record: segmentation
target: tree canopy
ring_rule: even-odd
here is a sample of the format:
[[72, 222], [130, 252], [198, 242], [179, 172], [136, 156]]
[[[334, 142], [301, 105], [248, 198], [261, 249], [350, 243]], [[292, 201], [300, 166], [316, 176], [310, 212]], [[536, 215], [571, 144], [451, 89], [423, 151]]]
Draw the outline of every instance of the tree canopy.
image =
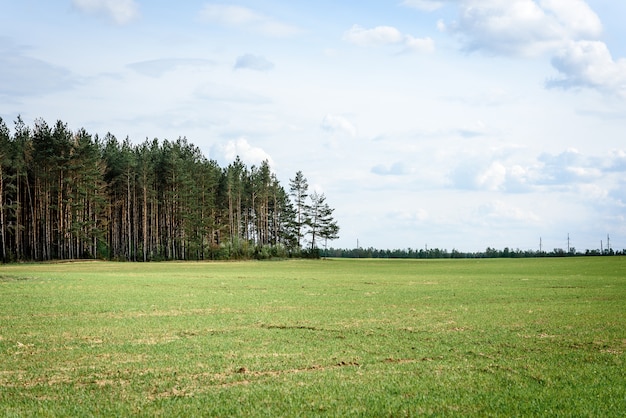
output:
[[[82, 129], [73, 132], [60, 120], [52, 126], [38, 118], [31, 129], [18, 115], [12, 134], [0, 117], [0, 240], [2, 261], [96, 258], [137, 261], [164, 260], [190, 260], [281, 257], [306, 255], [317, 248], [316, 239], [336, 239], [339, 227], [332, 218], [332, 209], [324, 207], [325, 212], [311, 212], [316, 205], [307, 203], [307, 182], [301, 172], [295, 175], [302, 193], [294, 197], [293, 186], [289, 193], [280, 184], [267, 161], [248, 167], [238, 157], [225, 168], [206, 158], [198, 148], [183, 137], [173, 141], [153, 139], [134, 145], [128, 138], [120, 140], [110, 133], [101, 138]], [[304, 237], [310, 235], [311, 239], [303, 252]]]

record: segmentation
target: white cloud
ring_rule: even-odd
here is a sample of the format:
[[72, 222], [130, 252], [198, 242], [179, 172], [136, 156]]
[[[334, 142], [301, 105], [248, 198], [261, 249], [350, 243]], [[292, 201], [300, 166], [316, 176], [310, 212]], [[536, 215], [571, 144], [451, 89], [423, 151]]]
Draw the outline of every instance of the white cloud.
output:
[[234, 69], [248, 69], [258, 71], [268, 71], [274, 69], [274, 64], [265, 57], [251, 54], [246, 54], [238, 57], [234, 66]]
[[399, 30], [394, 27], [388, 26], [380, 26], [370, 29], [366, 29], [358, 25], [353, 25], [352, 28], [345, 33], [343, 39], [348, 42], [361, 47], [372, 47], [390, 45], [404, 45], [405, 51], [420, 52], [433, 52], [435, 49], [435, 43], [430, 37], [422, 38], [416, 38], [410, 35], [403, 35]]
[[511, 173], [504, 161], [497, 160], [491, 161], [487, 161], [483, 158], [475, 158], [464, 161], [455, 168], [452, 174], [452, 180], [454, 187], [462, 189], [471, 190], [500, 191], [508, 191], [507, 186], [508, 177], [512, 175], [520, 175], [519, 171], [516, 167], [515, 173]]
[[525, 193], [553, 191], [569, 191], [573, 192], [601, 184], [600, 189], [606, 194], [605, 187], [626, 172], [626, 150], [616, 150], [604, 156], [595, 156], [585, 155], [572, 147], [558, 154], [543, 153], [535, 157], [521, 161], [515, 154], [509, 156], [496, 152], [487, 151], [480, 155], [466, 158], [457, 165], [450, 173], [450, 184], [457, 189], [468, 190], [513, 193]]
[[432, 38], [428, 37], [424, 38], [415, 38], [409, 35], [405, 36], [405, 43], [407, 51], [422, 52], [430, 53], [435, 51], [435, 44]]
[[506, 180], [507, 172], [507, 167], [501, 162], [495, 160], [488, 168], [477, 175], [475, 179], [479, 188], [487, 190], [494, 191], [501, 190]]
[[512, 221], [517, 223], [522, 222], [526, 224], [526, 225], [540, 222], [541, 218], [531, 210], [524, 209], [501, 200], [495, 200], [482, 205], [477, 209], [478, 218], [481, 218], [490, 225], [498, 225], [499, 223], [503, 223], [507, 224]]
[[261, 148], [252, 146], [247, 139], [242, 137], [236, 140], [232, 140], [222, 144], [214, 145], [211, 149], [211, 158], [217, 160], [221, 165], [226, 166], [235, 160], [238, 155], [242, 161], [248, 165], [260, 165], [263, 161], [267, 160], [271, 167], [274, 165], [273, 161], [270, 155]]
[[424, 222], [429, 220], [430, 218], [428, 211], [422, 208], [418, 208], [413, 211], [395, 211], [386, 215], [393, 221], [400, 221], [404, 225], [409, 225], [414, 226], [422, 224]]
[[602, 27], [599, 17], [583, 0], [542, 0], [538, 2], [531, 0], [464, 0], [460, 3], [458, 21], [445, 26], [449, 30], [461, 36], [468, 50], [483, 50], [499, 54], [534, 55], [553, 50], [569, 40], [601, 36]]
[[460, 0], [458, 20], [450, 23], [439, 22], [439, 28], [459, 36], [466, 50], [480, 50], [490, 53], [509, 55], [534, 56], [546, 53], [552, 57], [552, 64], [559, 72], [561, 76], [547, 81], [547, 87], [577, 88], [584, 87], [619, 95], [626, 98], [626, 59], [614, 59], [606, 44], [599, 40], [603, 32], [603, 26], [599, 17], [584, 0]]
[[72, 3], [75, 8], [85, 13], [98, 15], [102, 15], [112, 20], [117, 24], [123, 25], [132, 21], [139, 17], [139, 6], [135, 0], [72, 0]]
[[586, 37], [595, 38], [601, 35], [603, 30], [602, 24], [598, 16], [589, 6], [584, 0], [541, 0], [540, 3], [543, 8], [554, 16], [555, 19], [562, 24], [566, 31], [566, 37], [579, 38]]
[[610, 160], [606, 166], [607, 171], [616, 172], [626, 172], [626, 151], [622, 150], [616, 150], [612, 151]]
[[327, 114], [324, 118], [321, 125], [322, 129], [323, 129], [332, 133], [341, 132], [346, 134], [354, 138], [357, 134], [357, 129], [349, 120], [342, 116], [330, 114]]
[[291, 25], [279, 21], [243, 6], [213, 3], [215, 4], [207, 4], [200, 12], [200, 18], [205, 21], [217, 23], [222, 25], [242, 28], [251, 30], [268, 36], [279, 37], [284, 37], [293, 35], [299, 32], [299, 29]]
[[561, 74], [560, 78], [550, 79], [547, 84], [550, 87], [561, 87], [565, 88], [580, 87], [596, 88], [602, 91], [615, 93], [626, 98], [626, 59], [614, 60], [606, 44], [599, 41], [578, 41], [569, 43], [552, 58], [552, 64]]
[[586, 157], [577, 150], [572, 148], [565, 151], [557, 155], [553, 155], [545, 153], [539, 156], [538, 160], [541, 164], [538, 184], [557, 185], [569, 185], [590, 182], [599, 178], [602, 174], [600, 166], [596, 166], [596, 160]]
[[444, 6], [444, 1], [428, 0], [403, 0], [402, 5], [420, 10], [427, 11], [434, 11], [439, 9]]
[[359, 46], [375, 46], [401, 43], [404, 38], [399, 30], [393, 27], [387, 26], [379, 26], [372, 29], [366, 29], [358, 25], [353, 25], [352, 28], [345, 33], [344, 39], [349, 42]]

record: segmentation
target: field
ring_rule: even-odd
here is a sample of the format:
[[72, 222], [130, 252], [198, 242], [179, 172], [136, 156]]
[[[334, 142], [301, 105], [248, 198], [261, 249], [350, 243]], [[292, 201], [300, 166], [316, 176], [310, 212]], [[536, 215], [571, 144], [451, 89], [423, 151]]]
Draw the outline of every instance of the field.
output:
[[626, 257], [590, 257], [558, 259], [413, 261], [403, 260], [344, 260], [200, 263], [126, 263], [86, 262], [0, 266], [0, 416], [318, 416], [416, 416], [623, 416], [626, 406]]

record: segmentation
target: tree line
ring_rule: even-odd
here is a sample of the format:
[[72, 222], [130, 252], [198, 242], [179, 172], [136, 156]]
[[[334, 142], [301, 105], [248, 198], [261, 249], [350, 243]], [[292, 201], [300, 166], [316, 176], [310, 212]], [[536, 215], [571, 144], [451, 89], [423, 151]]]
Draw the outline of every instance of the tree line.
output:
[[370, 247], [370, 248], [337, 249], [335, 248], [325, 249], [321, 251], [321, 257], [350, 258], [373, 258], [418, 259], [438, 259], [461, 258], [525, 258], [548, 257], [596, 256], [603, 256], [626, 255], [626, 249], [621, 251], [612, 249], [592, 250], [578, 251], [573, 247], [566, 250], [560, 248], [556, 248], [551, 251], [543, 251], [512, 249], [506, 247], [503, 249], [498, 249], [487, 247], [484, 251], [472, 252], [464, 252], [454, 249], [450, 251], [438, 248], [414, 249], [410, 248], [406, 249], [378, 249]]
[[0, 117], [0, 254], [3, 262], [29, 260], [39, 261], [90, 258], [137, 261], [263, 258], [295, 256], [317, 256], [320, 243], [338, 238], [339, 227], [323, 193], [309, 192], [306, 178], [298, 171], [287, 190], [280, 184], [267, 161], [248, 167], [238, 157], [226, 167], [220, 167], [217, 162], [206, 158], [198, 148], [182, 137], [174, 141], [154, 139], [135, 145], [127, 138], [121, 141], [109, 132], [101, 138], [82, 129], [73, 132], [60, 119], [52, 126], [38, 118], [30, 128], [18, 115], [12, 135], [4, 120]]

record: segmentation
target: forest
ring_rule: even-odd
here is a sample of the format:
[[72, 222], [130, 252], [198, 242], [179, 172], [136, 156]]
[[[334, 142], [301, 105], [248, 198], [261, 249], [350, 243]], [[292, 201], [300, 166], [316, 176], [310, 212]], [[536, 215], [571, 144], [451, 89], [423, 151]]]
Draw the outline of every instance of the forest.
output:
[[238, 157], [226, 167], [220, 167], [217, 162], [206, 158], [198, 148], [182, 137], [174, 141], [153, 139], [135, 145], [127, 138], [121, 141], [109, 132], [103, 138], [89, 133], [83, 128], [73, 131], [59, 119], [53, 126], [38, 118], [30, 128], [18, 115], [12, 134], [2, 117], [0, 121], [0, 254], [2, 262], [62, 260], [86, 258], [133, 261], [235, 259], [284, 257], [319, 256], [319, 244], [338, 238], [339, 228], [324, 194], [308, 191], [308, 183], [300, 170], [290, 182], [288, 190], [281, 186], [266, 160], [258, 166], [247, 167]]

